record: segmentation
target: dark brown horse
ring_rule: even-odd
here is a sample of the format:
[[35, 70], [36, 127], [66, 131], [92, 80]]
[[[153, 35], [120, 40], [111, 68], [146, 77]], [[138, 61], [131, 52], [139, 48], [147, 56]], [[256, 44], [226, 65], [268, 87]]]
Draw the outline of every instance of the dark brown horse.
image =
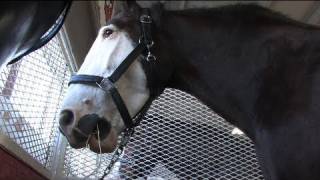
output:
[[[159, 4], [152, 7], [150, 16], [134, 2], [122, 2], [123, 6], [114, 15], [107, 26], [101, 28], [99, 34], [76, 77], [71, 80], [61, 113], [60, 128], [73, 148], [81, 148], [88, 141], [93, 151], [99, 152], [97, 136], [90, 136], [95, 131], [100, 128], [102, 152], [110, 152], [115, 148], [118, 134], [132, 125], [130, 119], [134, 116], [167, 87], [179, 89], [193, 95], [227, 120], [245, 132], [254, 141], [265, 179], [271, 180], [320, 180], [320, 108], [320, 36], [319, 28], [292, 20], [282, 15], [255, 5], [236, 5], [210, 9], [201, 9], [177, 11], [165, 11]], [[132, 59], [136, 60], [127, 69], [124, 63]]]

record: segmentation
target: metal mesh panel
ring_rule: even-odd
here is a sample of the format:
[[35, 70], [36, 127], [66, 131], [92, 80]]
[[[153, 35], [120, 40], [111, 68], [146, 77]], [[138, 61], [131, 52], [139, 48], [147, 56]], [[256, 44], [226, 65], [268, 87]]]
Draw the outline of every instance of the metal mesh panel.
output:
[[30, 54], [17, 63], [4, 68], [0, 75], [0, 130], [13, 140], [50, 171], [52, 168], [53, 154], [58, 134], [56, 117], [58, 112], [59, 104], [66, 89], [66, 83], [71, 75], [59, 40], [56, 36], [50, 42], [40, 49]]
[[[263, 179], [261, 171], [257, 161], [255, 151], [252, 143], [249, 138], [244, 135], [234, 134], [230, 133], [235, 128], [196, 99], [188, 94], [177, 90], [167, 89], [153, 104], [147, 115], [136, 130], [135, 134], [128, 145], [121, 159], [113, 171], [107, 178], [118, 179], [142, 179], [159, 177], [167, 179], [204, 179], [202, 178], [248, 180], [259, 179]], [[101, 176], [106, 166], [109, 162], [111, 154], [101, 155], [102, 162], [99, 169], [99, 159], [97, 155], [86, 150], [77, 150], [67, 147], [64, 166], [66, 176], [94, 178]]]

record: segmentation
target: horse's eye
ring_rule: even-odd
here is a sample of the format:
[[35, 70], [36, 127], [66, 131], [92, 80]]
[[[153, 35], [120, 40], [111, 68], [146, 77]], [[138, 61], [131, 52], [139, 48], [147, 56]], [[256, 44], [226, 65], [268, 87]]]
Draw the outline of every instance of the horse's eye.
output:
[[110, 29], [106, 29], [103, 33], [103, 37], [106, 38], [108, 38], [113, 32], [114, 31]]

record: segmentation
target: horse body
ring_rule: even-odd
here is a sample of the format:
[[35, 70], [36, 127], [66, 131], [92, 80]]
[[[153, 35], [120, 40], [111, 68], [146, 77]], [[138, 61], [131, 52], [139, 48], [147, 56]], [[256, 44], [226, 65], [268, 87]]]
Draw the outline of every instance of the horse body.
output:
[[157, 33], [161, 38], [170, 37], [165, 44], [161, 44], [160, 47], [170, 44], [171, 53], [176, 53], [170, 61], [174, 61], [175, 70], [169, 86], [188, 92], [198, 98], [228, 121], [242, 129], [255, 143], [265, 175], [266, 179], [320, 179], [320, 172], [320, 147], [319, 143], [320, 133], [320, 126], [318, 106], [320, 101], [319, 96], [319, 84], [320, 77], [318, 72], [319, 50], [319, 29], [290, 21], [269, 13], [269, 17], [263, 14], [264, 10], [258, 11], [246, 6], [230, 14], [222, 11], [217, 12], [218, 16], [205, 16], [206, 13], [186, 16], [172, 13], [166, 19], [162, 19], [166, 28], [164, 32]]
[[[170, 86], [187, 92], [198, 98], [227, 120], [243, 130], [255, 143], [260, 160], [263, 164], [264, 174], [267, 179], [320, 179], [320, 147], [319, 143], [320, 133], [320, 126], [318, 106], [320, 101], [319, 96], [319, 84], [320, 77], [318, 72], [319, 50], [319, 29], [287, 20], [275, 15], [267, 16], [263, 14], [264, 10], [258, 11], [247, 5], [230, 14], [222, 11], [217, 13], [218, 17], [212, 13], [210, 17], [200, 11], [197, 15], [171, 14], [161, 22], [169, 22], [163, 25], [166, 29], [158, 34], [163, 39], [167, 37], [167, 42], [158, 46], [163, 47], [169, 44], [172, 53], [177, 53], [169, 61], [173, 61], [175, 66]], [[158, 58], [163, 60], [160, 53]]]
[[[158, 88], [163, 89], [167, 87], [175, 88], [192, 94], [228, 121], [243, 130], [254, 142], [265, 179], [320, 179], [320, 146], [318, 142], [320, 137], [320, 125], [318, 108], [320, 100], [318, 95], [320, 79], [318, 67], [319, 45], [320, 40], [318, 28], [291, 20], [281, 15], [260, 7], [252, 5], [240, 5], [205, 10], [165, 11], [155, 5], [151, 10], [154, 21], [153, 37], [155, 44], [152, 50], [157, 57], [154, 68]], [[137, 19], [139, 14], [136, 7], [134, 9], [114, 17], [109, 23], [128, 33], [134, 44], [139, 38]], [[149, 68], [144, 64], [145, 69]], [[141, 99], [141, 104], [145, 103]], [[69, 99], [65, 101], [73, 101]]]

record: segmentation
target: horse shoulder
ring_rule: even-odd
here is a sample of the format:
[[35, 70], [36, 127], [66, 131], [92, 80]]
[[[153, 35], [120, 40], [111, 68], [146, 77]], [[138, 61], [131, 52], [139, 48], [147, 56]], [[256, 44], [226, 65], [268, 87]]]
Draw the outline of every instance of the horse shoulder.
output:
[[320, 171], [320, 146], [319, 142], [320, 136], [320, 113], [319, 109], [320, 101], [320, 48], [320, 32], [317, 30], [298, 30], [300, 31], [284, 33], [275, 37], [268, 42], [268, 64], [264, 71], [259, 96], [256, 103], [256, 109], [258, 118], [257, 123], [256, 136], [255, 134], [257, 152], [266, 169], [264, 172], [267, 179], [320, 179], [319, 169]]

